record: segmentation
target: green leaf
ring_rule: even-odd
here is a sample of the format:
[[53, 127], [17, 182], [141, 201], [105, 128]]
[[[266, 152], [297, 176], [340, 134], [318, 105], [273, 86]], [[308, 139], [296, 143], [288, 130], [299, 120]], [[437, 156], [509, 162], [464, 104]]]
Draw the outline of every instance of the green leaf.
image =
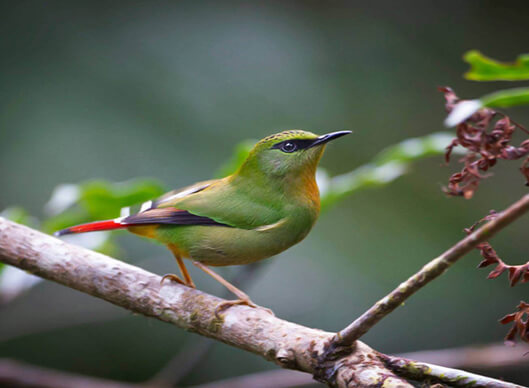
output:
[[119, 217], [121, 208], [136, 205], [159, 196], [165, 192], [164, 187], [157, 181], [150, 179], [137, 179], [130, 181], [117, 183], [100, 180], [85, 182], [77, 185], [71, 184], [63, 184], [56, 187], [50, 200], [46, 205], [45, 210], [52, 215], [45, 223], [44, 230], [50, 232], [80, 223]]
[[515, 88], [513, 89], [503, 90], [489, 94], [480, 98], [480, 100], [484, 106], [494, 108], [502, 108], [520, 105], [525, 105], [529, 104], [529, 88]]
[[487, 57], [476, 50], [468, 51], [464, 56], [464, 60], [471, 65], [471, 69], [465, 74], [466, 79], [477, 81], [510, 81], [529, 80], [529, 54], [520, 55], [514, 63], [503, 63]]
[[160, 183], [154, 180], [141, 179], [119, 183], [111, 183], [103, 180], [86, 182], [80, 185], [80, 196], [79, 203], [83, 209], [87, 210], [88, 214], [95, 220], [114, 218], [118, 216], [121, 208], [138, 204], [156, 198], [166, 191]]

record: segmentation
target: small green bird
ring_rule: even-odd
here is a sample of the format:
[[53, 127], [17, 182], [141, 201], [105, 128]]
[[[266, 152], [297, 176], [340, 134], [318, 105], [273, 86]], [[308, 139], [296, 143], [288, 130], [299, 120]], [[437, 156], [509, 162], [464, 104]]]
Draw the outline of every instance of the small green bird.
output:
[[67, 234], [125, 228], [133, 233], [162, 242], [173, 252], [183, 277], [171, 274], [165, 275], [161, 281], [168, 278], [191, 288], [195, 286], [181, 258], [187, 258], [234, 293], [239, 299], [222, 303], [217, 307], [216, 312], [235, 304], [243, 304], [256, 307], [247, 295], [211, 270], [208, 266], [219, 266], [247, 264], [276, 255], [302, 240], [308, 233], [318, 217], [320, 208], [319, 192], [315, 179], [316, 168], [327, 142], [352, 132], [340, 131], [319, 136], [302, 130], [290, 130], [269, 136], [259, 141], [253, 148], [245, 161], [235, 173], [224, 178], [200, 182], [179, 190], [172, 191], [155, 200], [144, 203], [138, 213], [111, 220], [94, 222], [75, 226], [56, 232], [56, 237]]

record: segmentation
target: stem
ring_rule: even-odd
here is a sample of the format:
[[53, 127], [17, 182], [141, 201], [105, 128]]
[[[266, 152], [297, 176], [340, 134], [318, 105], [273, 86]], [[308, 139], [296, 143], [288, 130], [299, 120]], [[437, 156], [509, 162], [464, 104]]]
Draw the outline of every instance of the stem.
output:
[[514, 384], [496, 380], [491, 378], [459, 370], [444, 367], [427, 363], [414, 361], [399, 357], [387, 356], [387, 364], [392, 370], [397, 372], [401, 375], [411, 378], [419, 380], [430, 378], [435, 378], [442, 382], [452, 387], [470, 387], [507, 388], [520, 387]]
[[523, 197], [504, 211], [495, 219], [485, 224], [480, 228], [460, 241], [441, 255], [428, 263], [419, 271], [379, 301], [348, 326], [336, 334], [330, 347], [349, 345], [366, 333], [375, 325], [405, 301], [417, 291], [442, 274], [455, 262], [475, 248], [479, 244], [488, 239], [526, 213], [529, 209], [529, 194]]

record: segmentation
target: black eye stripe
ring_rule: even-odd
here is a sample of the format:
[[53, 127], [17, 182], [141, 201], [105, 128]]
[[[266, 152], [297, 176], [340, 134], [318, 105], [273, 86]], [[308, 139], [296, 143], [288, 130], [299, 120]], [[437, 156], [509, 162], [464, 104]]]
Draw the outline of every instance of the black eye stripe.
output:
[[292, 140], [286, 140], [275, 144], [270, 148], [275, 149], [282, 149], [287, 143], [291, 143], [297, 147], [294, 151], [295, 151], [307, 148], [312, 144], [314, 143], [314, 139], [294, 139]]

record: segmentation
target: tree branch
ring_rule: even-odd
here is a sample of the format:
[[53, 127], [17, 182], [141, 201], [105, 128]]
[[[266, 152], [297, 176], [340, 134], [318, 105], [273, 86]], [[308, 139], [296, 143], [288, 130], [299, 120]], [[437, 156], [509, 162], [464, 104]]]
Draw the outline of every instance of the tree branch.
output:
[[529, 345], [522, 343], [518, 344], [514, 347], [506, 345], [502, 343], [491, 344], [478, 346], [467, 346], [463, 347], [412, 352], [395, 355], [395, 357], [417, 360], [421, 360], [427, 363], [441, 365], [445, 367], [463, 369], [468, 369], [481, 372], [494, 370], [499, 371], [524, 367], [529, 367], [529, 358], [527, 354], [529, 351]]
[[526, 213], [529, 209], [529, 194], [523, 197], [493, 219], [446, 251], [441, 255], [427, 264], [419, 271], [379, 301], [348, 326], [339, 332], [333, 339], [331, 349], [340, 346], [349, 345], [359, 338], [386, 316], [399, 306], [414, 293], [445, 272], [455, 262], [475, 248], [479, 244], [488, 239]]
[[[0, 261], [21, 268], [37, 275], [100, 298], [129, 310], [170, 323], [176, 326], [262, 356], [282, 367], [312, 373], [316, 372], [317, 356], [333, 334], [299, 325], [276, 318], [264, 310], [242, 306], [234, 306], [227, 310], [221, 319], [216, 318], [214, 311], [221, 299], [198, 290], [171, 283], [160, 284], [161, 277], [131, 265], [80, 247], [74, 246], [24, 226], [11, 222], [0, 217]], [[350, 355], [341, 360], [334, 373], [329, 378], [331, 383], [341, 387], [366, 386], [385, 383], [389, 387], [412, 387], [405, 381], [386, 368], [378, 353], [359, 341], [354, 347]]]
[[[82, 248], [74, 246], [29, 228], [0, 218], [0, 261], [97, 297], [132, 311], [167, 322], [179, 327], [259, 355], [283, 368], [294, 369], [318, 375], [320, 379], [334, 386], [343, 387], [413, 387], [406, 379], [411, 378], [407, 370], [401, 370], [401, 366], [388, 362], [388, 357], [377, 352], [358, 340], [347, 348], [334, 360], [327, 360], [322, 373], [322, 366], [319, 362], [322, 353], [333, 337], [333, 333], [309, 328], [276, 318], [263, 310], [244, 306], [234, 306], [227, 310], [221, 319], [215, 317], [215, 307], [223, 300], [197, 290], [174, 284], [160, 284], [160, 277], [134, 266]], [[519, 386], [485, 378], [488, 385], [477, 384], [473, 387], [489, 386], [492, 380], [497, 387], [512, 388]], [[391, 371], [394, 366], [399, 372]], [[466, 372], [456, 371], [464, 376]], [[397, 373], [402, 373], [405, 377], [400, 377]]]
[[[515, 347], [506, 346], [502, 343], [488, 345], [419, 351], [390, 356], [394, 359], [408, 359], [421, 360], [426, 363], [441, 365], [447, 368], [460, 368], [484, 371], [491, 370], [501, 371], [529, 366], [529, 358], [524, 356], [529, 350], [529, 345], [520, 344]], [[235, 377], [195, 386], [191, 388], [234, 388], [251, 387], [268, 388], [275, 387], [294, 388], [308, 385], [313, 382], [309, 375], [289, 370], [280, 369], [276, 370], [259, 372]]]
[[414, 361], [399, 357], [387, 356], [387, 365], [393, 370], [417, 380], [422, 380], [431, 378], [435, 378], [442, 382], [451, 386], [460, 387], [476, 387], [476, 386], [492, 388], [503, 388], [505, 383], [497, 380], [471, 373], [427, 363]]

